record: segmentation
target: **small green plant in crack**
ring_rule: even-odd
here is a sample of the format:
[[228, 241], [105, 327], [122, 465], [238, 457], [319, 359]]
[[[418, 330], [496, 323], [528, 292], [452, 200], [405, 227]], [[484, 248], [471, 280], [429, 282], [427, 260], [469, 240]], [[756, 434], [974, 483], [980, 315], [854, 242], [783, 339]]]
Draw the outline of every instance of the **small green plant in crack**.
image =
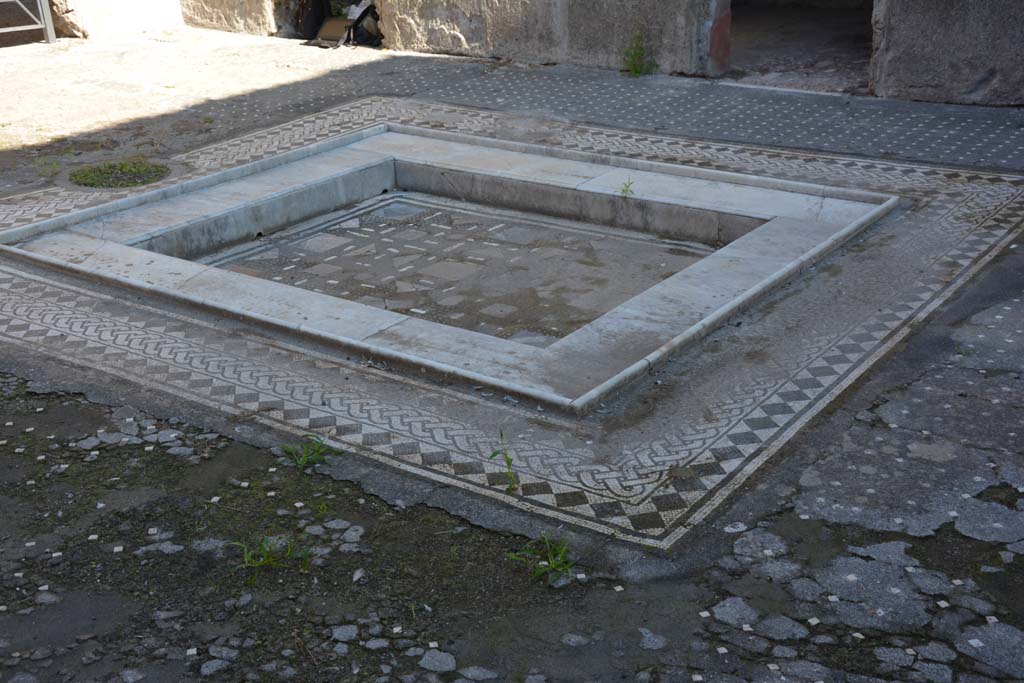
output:
[[573, 570], [574, 564], [570, 556], [570, 550], [567, 542], [551, 538], [550, 534], [545, 533], [541, 538], [530, 542], [517, 552], [507, 554], [510, 559], [524, 564], [529, 568], [532, 578], [539, 580], [545, 580], [549, 585], [553, 585], [564, 576], [569, 574]]
[[620, 196], [624, 198], [628, 198], [634, 194], [633, 186], [633, 182], [631, 178], [624, 182], [620, 190]]
[[505, 464], [506, 488], [507, 493], [514, 494], [519, 490], [519, 480], [518, 476], [513, 469], [513, 459], [505, 446], [504, 441], [503, 432], [499, 431], [499, 437], [500, 443], [499, 448], [495, 450], [490, 454], [489, 459], [494, 459], [501, 455]]
[[657, 63], [650, 55], [646, 46], [643, 33], [638, 31], [632, 35], [624, 52], [624, 68], [628, 75], [635, 77], [652, 74], [657, 70]]
[[51, 179], [58, 175], [61, 169], [59, 161], [51, 157], [37, 159], [33, 162], [38, 175], [42, 178]]
[[239, 565], [239, 569], [253, 570], [248, 583], [255, 583], [263, 570], [275, 568], [284, 568], [294, 564], [298, 566], [299, 571], [305, 574], [308, 570], [308, 553], [298, 549], [293, 539], [287, 536], [268, 536], [263, 537], [255, 544], [251, 546], [241, 542], [232, 542], [227, 545], [239, 547], [242, 552], [242, 561]]
[[82, 167], [71, 173], [69, 177], [72, 183], [86, 187], [109, 188], [118, 188], [131, 187], [148, 184], [161, 180], [170, 173], [170, 169], [166, 166], [149, 161], [142, 157], [133, 157], [117, 162], [110, 162]]
[[966, 347], [959, 344], [955, 344], [954, 348], [955, 354], [965, 357], [969, 357], [975, 355], [975, 351], [971, 348]]
[[325, 457], [334, 453], [333, 449], [326, 445], [323, 437], [306, 436], [298, 446], [285, 446], [281, 449], [295, 464], [300, 469], [325, 462]]

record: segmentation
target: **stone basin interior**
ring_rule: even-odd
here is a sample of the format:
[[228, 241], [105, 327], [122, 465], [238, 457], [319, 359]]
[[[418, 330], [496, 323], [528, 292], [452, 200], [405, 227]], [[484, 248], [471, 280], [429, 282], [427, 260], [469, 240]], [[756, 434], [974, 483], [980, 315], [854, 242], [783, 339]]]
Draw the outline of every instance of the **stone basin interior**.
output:
[[701, 244], [667, 240], [642, 234], [422, 195], [393, 193], [369, 200], [356, 207], [317, 218], [266, 237], [216, 252], [199, 260], [236, 272], [530, 345], [546, 347], [645, 290], [705, 257], [712, 249]]
[[897, 199], [884, 195], [541, 147], [387, 124], [251, 165], [61, 219], [59, 224], [29, 226], [17, 248], [24, 255], [335, 343], [370, 355], [492, 386], [580, 413], [681, 346], [695, 340], [892, 209]]

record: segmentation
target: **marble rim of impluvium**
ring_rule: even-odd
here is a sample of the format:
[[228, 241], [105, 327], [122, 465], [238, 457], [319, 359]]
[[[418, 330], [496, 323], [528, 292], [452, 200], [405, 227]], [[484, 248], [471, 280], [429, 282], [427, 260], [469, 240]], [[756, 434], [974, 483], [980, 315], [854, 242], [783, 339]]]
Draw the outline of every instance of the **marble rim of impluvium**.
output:
[[[376, 124], [278, 155], [7, 231], [1, 237], [8, 253], [310, 337], [375, 357], [484, 385], [581, 415], [685, 346], [700, 339], [777, 287], [813, 264], [896, 207], [897, 196], [606, 155], [564, 151], [540, 145], [390, 124]], [[543, 349], [198, 264], [189, 259], [257, 234], [264, 235], [306, 219], [398, 189], [430, 192], [483, 203], [498, 201], [521, 211], [542, 204], [546, 214], [571, 205], [593, 223], [636, 222], [625, 226], [681, 238], [729, 243]]]

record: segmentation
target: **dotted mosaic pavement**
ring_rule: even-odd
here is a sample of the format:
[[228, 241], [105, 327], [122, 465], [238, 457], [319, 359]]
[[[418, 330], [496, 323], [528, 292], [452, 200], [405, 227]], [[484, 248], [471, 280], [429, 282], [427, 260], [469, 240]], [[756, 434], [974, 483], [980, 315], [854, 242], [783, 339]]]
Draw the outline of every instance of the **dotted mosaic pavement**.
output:
[[1006, 170], [1024, 170], [1024, 108], [990, 108], [905, 102], [872, 98], [827, 95], [731, 85], [725, 82], [671, 77], [629, 78], [613, 72], [564, 66], [541, 69], [503, 68], [429, 91], [430, 99], [465, 105], [624, 128], [734, 142], [755, 142], [765, 145], [863, 155], [871, 157]]
[[[550, 121], [533, 122], [501, 113], [397, 99], [373, 98], [182, 156], [198, 175], [384, 121], [493, 137], [524, 139], [562, 148], [895, 193], [904, 197], [904, 206], [817, 273], [799, 280], [752, 324], [715, 334], [702, 351], [669, 365], [662, 376], [670, 383], [684, 372], [686, 390], [659, 400], [660, 414], [645, 418], [630, 412], [654, 390], [643, 384], [586, 419], [551, 418], [521, 406], [366, 372], [257, 337], [245, 335], [76, 285], [19, 271], [11, 261], [0, 269], [0, 337], [6, 342], [81, 363], [185, 399], [295, 432], [316, 431], [379, 462], [563, 522], [650, 546], [669, 548], [769, 459], [795, 433], [1018, 234], [1024, 221], [1024, 178], [686, 139]], [[523, 486], [519, 496], [506, 494], [503, 466], [488, 459], [501, 428]], [[53, 213], [53, 206], [41, 200], [36, 211], [24, 206], [23, 221]], [[68, 195], [68, 205], [87, 201]]]

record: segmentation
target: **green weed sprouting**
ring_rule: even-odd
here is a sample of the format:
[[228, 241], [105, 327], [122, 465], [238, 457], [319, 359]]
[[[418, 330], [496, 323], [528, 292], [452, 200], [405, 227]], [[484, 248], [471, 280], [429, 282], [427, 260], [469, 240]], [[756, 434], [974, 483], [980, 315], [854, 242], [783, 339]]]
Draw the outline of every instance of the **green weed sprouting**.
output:
[[645, 44], [643, 33], [638, 31], [632, 35], [624, 52], [624, 69], [628, 75], [635, 77], [652, 74], [656, 71], [658, 66], [655, 60], [651, 57]]
[[503, 457], [506, 469], [505, 473], [507, 482], [506, 491], [510, 494], [515, 494], [519, 489], [519, 479], [513, 468], [513, 459], [504, 444], [503, 432], [499, 431], [500, 447], [490, 454], [489, 459], [494, 459], [499, 455]]
[[152, 183], [162, 179], [169, 174], [170, 170], [167, 166], [149, 161], [139, 156], [120, 161], [103, 163], [82, 167], [72, 172], [69, 177], [72, 183], [85, 187], [116, 188], [132, 187]]
[[568, 543], [561, 540], [552, 539], [546, 532], [541, 538], [530, 542], [517, 552], [507, 554], [510, 559], [525, 564], [530, 570], [532, 578], [540, 580], [545, 580], [551, 585], [558, 581], [561, 577], [570, 573], [573, 569], [574, 563], [569, 555]]
[[325, 462], [325, 455], [334, 454], [334, 450], [327, 446], [322, 437], [306, 436], [298, 446], [285, 446], [281, 449], [300, 469], [304, 469], [309, 466]]
[[241, 542], [232, 542], [227, 545], [239, 547], [242, 551], [242, 561], [238, 568], [254, 570], [248, 582], [255, 583], [262, 571], [266, 569], [287, 567], [291, 562], [299, 561], [299, 572], [305, 573], [308, 569], [308, 554], [304, 551], [300, 551], [291, 537], [285, 536], [264, 536], [254, 547]]

